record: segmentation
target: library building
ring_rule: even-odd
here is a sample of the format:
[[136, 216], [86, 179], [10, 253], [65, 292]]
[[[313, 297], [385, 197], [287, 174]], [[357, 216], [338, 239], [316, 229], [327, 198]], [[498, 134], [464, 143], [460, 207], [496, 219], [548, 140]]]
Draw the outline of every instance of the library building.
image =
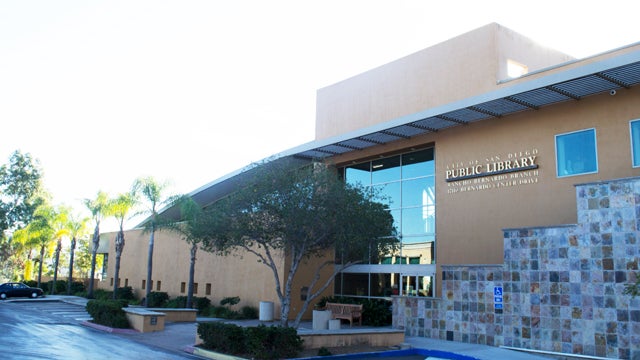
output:
[[[625, 285], [636, 282], [640, 249], [640, 42], [578, 60], [497, 24], [492, 23], [317, 91], [315, 140], [276, 155], [333, 164], [347, 183], [359, 183], [379, 190], [385, 197], [399, 234], [399, 250], [375, 263], [353, 265], [337, 275], [326, 295], [387, 299], [393, 302], [393, 328], [403, 329], [406, 335], [512, 348], [609, 358], [640, 359], [640, 299], [624, 293]], [[227, 296], [239, 296], [244, 303], [255, 306], [266, 299], [278, 303], [272, 275], [250, 257], [221, 257], [202, 252], [196, 266], [196, 296], [209, 296], [213, 302]], [[183, 295], [189, 267], [189, 245], [173, 234], [160, 232], [156, 237], [154, 260], [154, 288], [174, 296]], [[121, 280], [142, 294], [146, 268], [147, 236], [139, 229], [129, 230], [120, 270]], [[193, 191], [190, 195], [204, 207], [229, 193], [244, 173], [241, 169]], [[303, 271], [294, 291], [301, 291], [313, 274]], [[292, 294], [292, 315], [302, 305], [300, 293]], [[109, 244], [108, 258], [114, 258], [113, 234], [102, 234]], [[108, 289], [114, 261], [109, 261], [103, 286]]]

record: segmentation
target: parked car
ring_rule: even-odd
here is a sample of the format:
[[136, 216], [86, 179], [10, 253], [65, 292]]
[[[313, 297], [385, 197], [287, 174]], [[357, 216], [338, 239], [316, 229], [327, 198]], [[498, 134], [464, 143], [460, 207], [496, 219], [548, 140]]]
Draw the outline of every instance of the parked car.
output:
[[22, 283], [13, 282], [11, 283], [5, 283], [0, 286], [0, 299], [5, 299], [9, 297], [28, 297], [35, 298], [43, 295], [43, 290], [39, 288], [34, 287], [30, 287]]

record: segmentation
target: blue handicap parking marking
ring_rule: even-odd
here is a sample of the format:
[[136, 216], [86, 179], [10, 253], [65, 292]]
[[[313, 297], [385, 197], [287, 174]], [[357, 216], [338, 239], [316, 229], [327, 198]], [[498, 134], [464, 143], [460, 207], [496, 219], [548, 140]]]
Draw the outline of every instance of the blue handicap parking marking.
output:
[[502, 287], [497, 286], [495, 287], [494, 288], [494, 296], [499, 296], [501, 297], [503, 292]]

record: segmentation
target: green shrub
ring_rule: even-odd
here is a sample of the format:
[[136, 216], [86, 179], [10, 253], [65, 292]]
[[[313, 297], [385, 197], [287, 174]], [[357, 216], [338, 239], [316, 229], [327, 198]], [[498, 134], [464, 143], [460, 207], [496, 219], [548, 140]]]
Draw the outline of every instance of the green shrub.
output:
[[81, 281], [73, 281], [71, 284], [71, 294], [73, 294], [80, 293], [85, 291], [85, 286], [83, 282]]
[[325, 347], [319, 347], [317, 355], [320, 356], [329, 356], [333, 355], [330, 350], [329, 350]]
[[232, 324], [227, 324], [220, 322], [209, 322], [205, 323], [199, 323], [197, 330], [198, 334], [203, 341], [204, 348], [223, 353], [233, 355], [243, 355], [248, 358], [259, 359], [274, 359], [291, 358], [296, 357], [302, 349], [303, 340], [298, 335], [295, 329], [288, 327], [281, 327], [275, 326], [267, 327], [263, 325], [256, 327], [245, 328]]
[[36, 287], [38, 286], [37, 281], [33, 280], [27, 280], [23, 282], [25, 283], [23, 284], [25, 284], [30, 287]]
[[203, 314], [209, 308], [211, 304], [211, 300], [209, 298], [205, 297], [193, 297], [192, 301], [194, 306], [198, 311], [199, 314]]
[[147, 307], [164, 307], [167, 302], [168, 302], [169, 298], [168, 293], [164, 292], [151, 292], [147, 300]]
[[303, 340], [298, 335], [295, 329], [290, 327], [285, 327], [273, 326], [267, 327], [263, 325], [246, 328], [246, 334], [247, 350], [253, 359], [273, 359], [294, 358], [302, 349]]
[[124, 287], [121, 287], [117, 288], [116, 295], [116, 299], [130, 300], [134, 300], [135, 298], [132, 287], [128, 286]]
[[237, 304], [240, 302], [240, 298], [236, 296], [234, 297], [227, 297], [223, 298], [220, 302], [220, 305], [223, 306], [227, 305], [232, 306]]
[[[55, 294], [62, 294], [62, 293], [66, 294], [67, 286], [67, 281], [58, 279], [55, 284]], [[44, 292], [50, 292], [53, 287], [53, 280], [47, 282], [47, 290]]]
[[249, 306], [243, 306], [240, 311], [241, 318], [244, 319], [258, 319], [259, 317], [259, 311], [257, 308]]
[[87, 312], [92, 316], [93, 322], [99, 324], [114, 328], [129, 328], [130, 326], [125, 313], [122, 308], [127, 306], [127, 302], [124, 300], [91, 300], [87, 303], [86, 308]]
[[99, 300], [107, 300], [112, 299], [112, 292], [107, 290], [101, 289], [95, 289], [93, 293], [93, 295], [94, 299]]
[[215, 306], [210, 308], [209, 312], [209, 316], [225, 319], [237, 319], [237, 312], [234, 311], [224, 306]]
[[245, 335], [244, 330], [242, 327], [232, 324], [227, 324], [220, 322], [207, 322], [198, 324], [197, 333], [203, 341], [203, 348], [232, 355], [242, 354], [245, 350]]
[[187, 298], [186, 296], [178, 296], [177, 298], [171, 299], [168, 300], [165, 305], [166, 308], [186, 308]]

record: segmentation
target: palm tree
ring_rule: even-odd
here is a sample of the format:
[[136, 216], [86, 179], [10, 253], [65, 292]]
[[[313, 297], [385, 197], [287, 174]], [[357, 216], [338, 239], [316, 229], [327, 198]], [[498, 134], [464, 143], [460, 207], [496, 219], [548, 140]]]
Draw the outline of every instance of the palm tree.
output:
[[126, 193], [118, 195], [118, 197], [110, 201], [106, 213], [115, 217], [119, 224], [119, 230], [116, 235], [115, 244], [116, 259], [115, 263], [113, 297], [116, 300], [119, 278], [119, 273], [121, 257], [125, 243], [124, 231], [123, 227], [124, 221], [135, 204], [135, 196], [131, 193]]
[[[26, 280], [31, 280], [33, 277], [33, 270], [34, 262], [39, 261], [32, 257], [33, 250], [39, 247], [40, 242], [39, 239], [39, 233], [35, 230], [36, 224], [35, 222], [34, 225], [29, 226], [29, 225], [15, 231], [12, 235], [11, 241], [13, 254], [17, 261], [24, 264], [22, 278]], [[25, 260], [21, 260], [21, 258], [26, 258]]]
[[181, 216], [179, 221], [171, 224], [169, 224], [169, 228], [173, 231], [181, 235], [183, 239], [191, 245], [190, 252], [190, 260], [189, 277], [187, 299], [186, 308], [192, 308], [192, 304], [194, 285], [194, 276], [196, 259], [196, 255], [199, 244], [203, 242], [208, 236], [208, 223], [204, 219], [205, 214], [200, 206], [189, 196], [183, 195], [175, 200], [175, 205], [180, 207]]
[[167, 186], [167, 183], [160, 183], [151, 177], [137, 178], [133, 186], [133, 190], [136, 194], [140, 194], [148, 202], [146, 211], [143, 212], [149, 215], [149, 218], [145, 225], [146, 230], [150, 233], [148, 252], [147, 277], [146, 284], [146, 291], [145, 295], [144, 306], [147, 306], [152, 287], [152, 273], [153, 261], [154, 239], [158, 224], [158, 209], [164, 204], [170, 200], [163, 198], [163, 193]]
[[89, 287], [87, 295], [88, 298], [93, 298], [94, 283], [96, 262], [97, 253], [100, 243], [100, 223], [104, 216], [109, 201], [107, 193], [99, 191], [95, 199], [85, 199], [84, 203], [91, 213], [95, 225], [92, 242], [93, 241], [92, 251], [91, 268], [89, 282]]
[[51, 294], [55, 294], [56, 288], [60, 254], [62, 247], [62, 238], [68, 235], [70, 231], [68, 227], [68, 217], [71, 210], [67, 207], [60, 206], [51, 213], [52, 218], [50, 219], [50, 223], [53, 230], [53, 239], [56, 243], [54, 263], [54, 273], [53, 282], [50, 291]]
[[32, 221], [27, 225], [26, 229], [35, 242], [37, 242], [40, 248], [40, 252], [38, 276], [38, 287], [41, 287], [42, 268], [44, 260], [45, 250], [50, 249], [51, 245], [56, 244], [51, 240], [55, 239], [54, 234], [54, 230], [50, 223], [54, 216], [54, 211], [52, 207], [46, 204], [38, 207], [34, 213]]
[[80, 219], [76, 216], [70, 216], [69, 219], [68, 227], [70, 231], [71, 241], [70, 246], [70, 250], [69, 271], [67, 285], [67, 294], [71, 295], [71, 285], [73, 281], [73, 275], [74, 257], [77, 240], [77, 237], [84, 236], [86, 229], [86, 225], [88, 221], [88, 218], [84, 218]]

